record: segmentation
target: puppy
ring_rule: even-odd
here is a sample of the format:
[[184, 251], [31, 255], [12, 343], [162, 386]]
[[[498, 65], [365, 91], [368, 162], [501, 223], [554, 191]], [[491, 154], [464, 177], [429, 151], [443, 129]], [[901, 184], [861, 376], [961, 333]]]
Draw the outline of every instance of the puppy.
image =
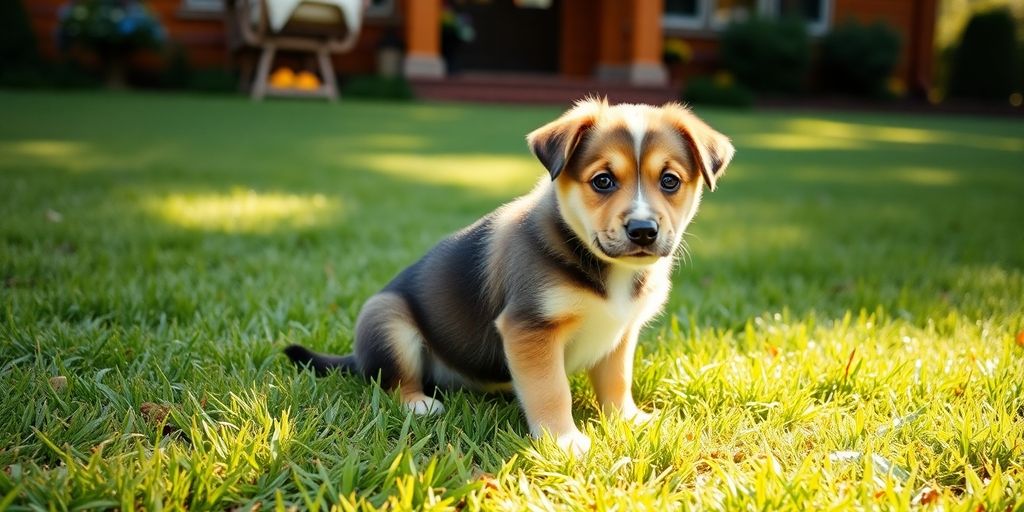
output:
[[397, 390], [404, 404], [416, 414], [441, 413], [443, 404], [429, 395], [436, 388], [512, 389], [521, 402], [532, 436], [551, 434], [562, 448], [581, 453], [591, 444], [573, 422], [568, 374], [586, 369], [604, 412], [638, 420], [649, 417], [636, 407], [631, 391], [634, 353], [640, 328], [661, 310], [670, 290], [670, 276], [683, 234], [698, 208], [704, 184], [711, 190], [735, 153], [730, 141], [682, 106], [609, 105], [606, 100], [586, 99], [554, 121], [527, 135], [529, 147], [549, 173], [531, 192], [448, 237], [367, 301], [357, 320], [353, 354], [342, 356], [321, 355], [293, 344], [285, 352], [297, 364], [310, 366], [320, 374], [332, 368], [377, 378], [384, 388]]

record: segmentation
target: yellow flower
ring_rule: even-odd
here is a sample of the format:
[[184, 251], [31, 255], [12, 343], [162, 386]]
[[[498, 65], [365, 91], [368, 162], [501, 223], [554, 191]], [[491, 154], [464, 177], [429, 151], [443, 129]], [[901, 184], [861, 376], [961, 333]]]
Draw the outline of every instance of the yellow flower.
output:
[[670, 56], [684, 63], [691, 61], [693, 56], [693, 51], [691, 46], [683, 40], [679, 38], [669, 38], [665, 40], [663, 52], [666, 56]]
[[905, 95], [907, 91], [906, 85], [902, 79], [898, 77], [894, 76], [888, 80], [887, 85], [888, 90], [892, 95], [897, 97], [901, 97]]

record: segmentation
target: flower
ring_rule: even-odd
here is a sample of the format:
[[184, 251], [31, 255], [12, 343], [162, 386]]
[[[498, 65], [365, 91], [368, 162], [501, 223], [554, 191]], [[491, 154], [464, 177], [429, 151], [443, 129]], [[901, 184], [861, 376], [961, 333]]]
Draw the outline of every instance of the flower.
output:
[[454, 34], [457, 38], [463, 42], [472, 42], [475, 38], [475, 29], [472, 22], [472, 18], [468, 15], [463, 13], [458, 13], [449, 6], [445, 6], [442, 11], [441, 22], [442, 31]]
[[691, 46], [683, 40], [679, 38], [669, 38], [664, 41], [663, 50], [663, 61], [668, 64], [674, 64], [676, 63], [685, 64], [691, 61], [693, 57], [693, 51]]
[[59, 45], [63, 48], [75, 46], [87, 48], [105, 54], [117, 53], [126, 54], [143, 47], [154, 47], [163, 42], [165, 35], [163, 29], [158, 20], [146, 7], [137, 0], [72, 0], [58, 10], [58, 21], [57, 38]]

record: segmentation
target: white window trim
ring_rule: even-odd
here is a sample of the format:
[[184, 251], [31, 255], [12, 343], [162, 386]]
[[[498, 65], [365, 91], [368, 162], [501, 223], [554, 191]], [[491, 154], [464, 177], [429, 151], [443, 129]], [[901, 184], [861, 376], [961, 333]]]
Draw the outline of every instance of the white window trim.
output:
[[377, 18], [390, 17], [395, 13], [396, 7], [396, 0], [385, 0], [379, 5], [371, 5], [367, 7], [363, 17]]
[[[662, 19], [662, 27], [668, 29], [695, 30], [703, 30], [708, 29], [718, 31], [724, 30], [732, 21], [717, 21], [713, 15], [717, 0], [697, 0], [697, 14], [693, 16], [687, 16], [672, 14], [663, 14]], [[809, 35], [820, 36], [828, 32], [832, 25], [832, 17], [834, 0], [819, 0], [822, 4], [822, 15], [819, 21], [808, 21], [806, 24]], [[754, 12], [758, 15], [768, 17], [776, 17], [779, 10], [779, 0], [756, 0]]]
[[222, 12], [224, 9], [224, 4], [223, 0], [183, 0], [182, 4], [182, 8], [190, 12], [203, 13], [207, 12], [212, 13]]
[[693, 30], [705, 28], [707, 22], [708, 8], [708, 4], [709, 0], [697, 0], [696, 4], [697, 10], [696, 14], [691, 16], [676, 14], [663, 14], [662, 21], [663, 28], [674, 29], [689, 29]]
[[[821, 3], [821, 19], [813, 22], [807, 21], [806, 26], [809, 34], [813, 36], [820, 36], [825, 34], [831, 26], [832, 10], [833, 0], [819, 0]], [[779, 0], [758, 0], [766, 5], [766, 10], [774, 16], [780, 12], [779, 5]]]
[[[721, 21], [716, 19], [714, 15], [716, 0], [707, 0], [711, 3], [708, 16], [710, 28], [717, 31], [723, 30], [731, 24], [734, 20]], [[762, 16], [766, 17], [773, 16], [773, 10], [771, 12], [769, 2], [772, 0], [755, 0], [755, 3], [753, 16]]]
[[[194, 13], [219, 13], [224, 11], [224, 0], [182, 0], [181, 6], [183, 11]], [[364, 17], [369, 18], [385, 18], [390, 17], [394, 14], [396, 7], [396, 0], [383, 0], [380, 5], [370, 5], [364, 13]]]

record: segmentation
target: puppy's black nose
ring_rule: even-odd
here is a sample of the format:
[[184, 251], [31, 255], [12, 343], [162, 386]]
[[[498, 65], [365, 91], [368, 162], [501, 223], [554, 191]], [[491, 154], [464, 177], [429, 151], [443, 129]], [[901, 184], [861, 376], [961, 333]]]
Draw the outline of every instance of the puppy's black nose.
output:
[[658, 232], [658, 226], [656, 222], [652, 220], [646, 220], [630, 219], [626, 225], [626, 230], [628, 238], [634, 243], [641, 246], [648, 246], [654, 243], [657, 238]]

